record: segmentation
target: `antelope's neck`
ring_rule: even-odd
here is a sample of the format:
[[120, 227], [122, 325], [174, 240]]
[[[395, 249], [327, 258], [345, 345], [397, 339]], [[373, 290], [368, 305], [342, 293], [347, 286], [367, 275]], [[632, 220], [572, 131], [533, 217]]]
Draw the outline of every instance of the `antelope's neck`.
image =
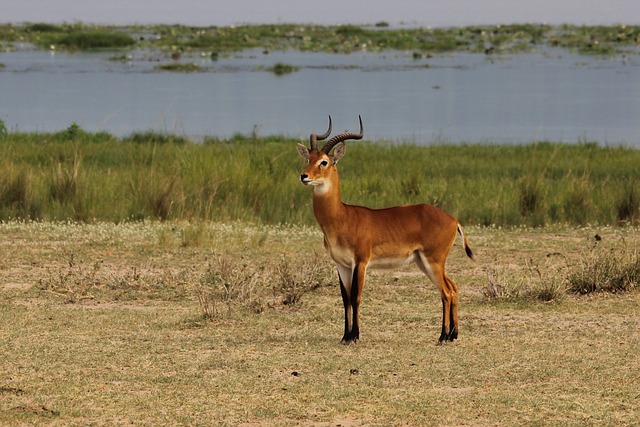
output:
[[326, 234], [328, 230], [335, 228], [340, 222], [340, 218], [344, 215], [345, 207], [341, 200], [339, 181], [336, 175], [336, 178], [320, 186], [314, 188], [313, 197], [313, 204], [314, 214], [319, 225]]

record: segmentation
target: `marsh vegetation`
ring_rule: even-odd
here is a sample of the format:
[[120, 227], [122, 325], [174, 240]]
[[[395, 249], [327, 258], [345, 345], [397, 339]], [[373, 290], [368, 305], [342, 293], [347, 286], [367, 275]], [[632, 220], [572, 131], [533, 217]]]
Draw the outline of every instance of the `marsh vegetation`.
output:
[[640, 26], [623, 25], [615, 26], [589, 26], [525, 24], [444, 28], [392, 28], [382, 22], [370, 26], [356, 26], [352, 25], [328, 26], [284, 24], [272, 25], [246, 25], [227, 27], [193, 27], [173, 25], [113, 27], [88, 25], [80, 23], [58, 25], [43, 23], [33, 23], [21, 25], [0, 24], [0, 42], [5, 49], [10, 49], [17, 44], [26, 42], [43, 49], [49, 49], [53, 46], [73, 50], [126, 48], [130, 47], [159, 49], [170, 52], [206, 51], [213, 54], [233, 52], [249, 49], [261, 49], [265, 52], [276, 50], [292, 50], [347, 53], [360, 50], [373, 51], [389, 50], [416, 51], [421, 55], [456, 51], [494, 53], [509, 53], [530, 51], [545, 45], [575, 50], [585, 54], [611, 54], [637, 48], [640, 43]]
[[[298, 177], [302, 165], [295, 152], [295, 140], [280, 136], [238, 135], [228, 139], [207, 138], [200, 144], [181, 136], [142, 131], [119, 139], [108, 133], [89, 133], [74, 124], [64, 131], [50, 134], [2, 132], [0, 159], [4, 172], [0, 180], [0, 219], [99, 221], [185, 220], [248, 221], [266, 224], [313, 224], [309, 190], [300, 185]], [[343, 199], [349, 203], [377, 207], [415, 203], [431, 203], [455, 215], [465, 224], [505, 226], [541, 226], [554, 223], [615, 225], [636, 224], [640, 221], [640, 177], [637, 172], [640, 156], [637, 149], [621, 147], [603, 147], [596, 144], [556, 144], [544, 142], [524, 145], [495, 145], [489, 144], [420, 146], [409, 144], [361, 142], [351, 144], [341, 170]]]

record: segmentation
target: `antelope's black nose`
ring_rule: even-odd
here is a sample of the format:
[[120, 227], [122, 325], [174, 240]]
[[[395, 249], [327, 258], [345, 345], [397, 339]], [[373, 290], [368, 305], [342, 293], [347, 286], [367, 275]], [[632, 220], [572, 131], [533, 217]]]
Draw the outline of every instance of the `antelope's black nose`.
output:
[[300, 175], [300, 179], [302, 183], [306, 183], [305, 182], [308, 177], [308, 175], [303, 173], [303, 174]]

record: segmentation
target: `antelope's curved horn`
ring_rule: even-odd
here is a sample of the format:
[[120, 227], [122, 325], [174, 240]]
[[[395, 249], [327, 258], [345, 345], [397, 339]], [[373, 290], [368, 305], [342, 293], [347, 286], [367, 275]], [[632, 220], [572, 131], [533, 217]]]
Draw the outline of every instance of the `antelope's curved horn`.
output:
[[317, 150], [317, 141], [326, 139], [330, 134], [332, 129], [332, 120], [330, 114], [329, 117], [329, 126], [327, 132], [321, 135], [314, 134], [310, 134], [310, 146], [311, 150]]
[[324, 153], [328, 154], [335, 145], [346, 140], [352, 139], [357, 140], [362, 139], [363, 135], [364, 135], [363, 124], [361, 116], [359, 114], [360, 132], [359, 134], [347, 132], [335, 136], [326, 142], [320, 151], [324, 152]]

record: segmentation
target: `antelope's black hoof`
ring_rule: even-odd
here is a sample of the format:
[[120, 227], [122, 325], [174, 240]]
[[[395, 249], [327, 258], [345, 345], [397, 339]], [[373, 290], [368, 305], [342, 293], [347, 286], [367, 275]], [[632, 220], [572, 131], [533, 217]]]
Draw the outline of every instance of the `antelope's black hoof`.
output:
[[458, 338], [458, 334], [457, 331], [453, 331], [448, 334], [441, 334], [438, 341], [438, 345], [440, 345], [444, 342], [447, 341], [452, 342]]
[[357, 343], [359, 339], [359, 332], [357, 332], [351, 331], [351, 332], [344, 335], [341, 341], [341, 344], [348, 345], [352, 343]]

